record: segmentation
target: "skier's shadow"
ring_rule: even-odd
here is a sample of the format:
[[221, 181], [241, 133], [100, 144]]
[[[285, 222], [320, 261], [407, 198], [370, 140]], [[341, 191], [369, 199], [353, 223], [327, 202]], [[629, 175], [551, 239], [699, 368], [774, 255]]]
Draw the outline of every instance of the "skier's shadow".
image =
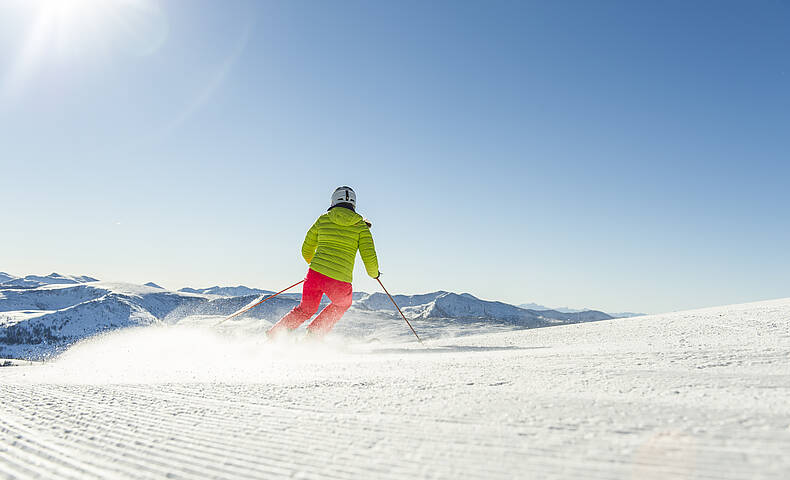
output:
[[547, 346], [505, 346], [497, 347], [473, 346], [441, 345], [443, 346], [426, 346], [423, 348], [390, 348], [374, 349], [368, 353], [383, 354], [423, 353], [433, 353], [437, 354], [442, 353], [485, 352], [510, 351], [541, 349], [551, 348]]

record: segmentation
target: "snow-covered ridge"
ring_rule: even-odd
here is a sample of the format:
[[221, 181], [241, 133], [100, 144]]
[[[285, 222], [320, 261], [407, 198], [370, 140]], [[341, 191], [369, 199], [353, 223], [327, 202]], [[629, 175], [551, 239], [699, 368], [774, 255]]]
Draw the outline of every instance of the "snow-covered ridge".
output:
[[[586, 309], [580, 309], [565, 307], [559, 307], [553, 308], [537, 303], [531, 302], [517, 305], [523, 309], [539, 311], [554, 311], [562, 313], [583, 313], [596, 310]], [[613, 318], [628, 318], [647, 315], [643, 313], [629, 312], [607, 312], [607, 314]]]
[[251, 288], [241, 285], [233, 287], [228, 287], [214, 286], [207, 288], [198, 289], [187, 287], [179, 289], [178, 291], [188, 293], [214, 295], [228, 297], [251, 295], [258, 295], [276, 293], [271, 291], [254, 288]]
[[18, 277], [9, 274], [5, 272], [0, 272], [0, 284], [18, 278]]
[[[528, 327], [537, 327], [560, 323], [574, 323], [613, 319], [609, 314], [593, 310], [575, 313], [565, 313], [552, 310], [539, 311], [526, 309], [501, 302], [481, 300], [468, 293], [460, 294], [442, 291], [426, 294], [409, 296], [396, 294], [394, 298], [405, 314], [413, 318], [429, 319], [427, 318], [486, 319], [511, 322]], [[395, 310], [394, 305], [384, 293], [365, 294], [353, 304], [358, 308], [373, 310]]]
[[37, 275], [28, 275], [24, 277], [17, 277], [4, 272], [0, 272], [0, 287], [23, 287], [32, 288], [45, 285], [58, 284], [76, 284], [93, 282], [97, 282], [97, 279], [87, 276], [82, 276], [62, 275], [54, 272], [48, 275], [43, 276]]

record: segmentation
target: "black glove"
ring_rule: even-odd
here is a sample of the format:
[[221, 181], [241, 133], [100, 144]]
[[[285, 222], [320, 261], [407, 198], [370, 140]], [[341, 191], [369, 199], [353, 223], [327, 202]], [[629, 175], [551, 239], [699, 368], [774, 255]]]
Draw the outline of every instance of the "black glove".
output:
[[373, 278], [375, 279], [379, 279], [379, 277], [380, 277], [382, 273], [379, 271], [377, 276]]

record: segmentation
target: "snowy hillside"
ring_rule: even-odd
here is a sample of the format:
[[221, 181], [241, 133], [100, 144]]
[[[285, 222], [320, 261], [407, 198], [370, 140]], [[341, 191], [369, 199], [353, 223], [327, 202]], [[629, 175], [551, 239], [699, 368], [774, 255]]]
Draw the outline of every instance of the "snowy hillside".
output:
[[158, 324], [169, 312], [190, 302], [203, 300], [147, 287], [125, 284], [92, 283], [56, 283], [28, 289], [0, 289], [0, 356], [25, 357], [36, 357], [54, 353], [74, 342], [97, 333], [126, 327]]
[[[210, 296], [168, 291], [161, 288], [120, 283], [92, 282], [75, 284], [54, 284], [22, 289], [0, 287], [0, 357], [27, 358], [42, 358], [59, 352], [73, 343], [89, 336], [121, 328], [176, 323], [185, 317], [195, 315], [224, 316], [236, 310], [250, 301], [254, 297], [218, 298]], [[251, 312], [246, 317], [259, 318], [265, 315], [275, 315], [282, 314], [295, 305], [296, 301], [278, 298]]]
[[[89, 277], [52, 274], [48, 276], [29, 276], [22, 279], [14, 278], [0, 287], [0, 357], [23, 358], [45, 358], [59, 352], [85, 337], [122, 328], [181, 322], [211, 324], [255, 300], [274, 292], [244, 287], [214, 287], [203, 289], [182, 289], [176, 293], [151, 282], [145, 285], [101, 282]], [[609, 315], [594, 311], [570, 314], [552, 311], [532, 311], [499, 302], [483, 301], [471, 295], [441, 291], [427, 294], [395, 297], [404, 312], [428, 338], [440, 332], [444, 334], [451, 330], [456, 335], [472, 334], [486, 327], [506, 330], [610, 319]], [[337, 329], [337, 334], [351, 336], [369, 336], [378, 332], [393, 341], [411, 333], [404, 326], [389, 298], [382, 293], [355, 292], [353, 306]], [[257, 336], [299, 302], [299, 293], [288, 293], [267, 302], [223, 326]], [[20, 287], [17, 280], [25, 280], [25, 288]]]
[[[336, 339], [321, 345], [303, 343], [264, 344], [259, 337], [234, 335], [191, 324], [122, 330], [77, 344], [52, 363], [0, 368], [0, 397], [14, 401], [0, 402], [0, 478], [254, 478], [411, 479], [415, 478], [502, 479], [790, 479], [790, 299], [652, 316], [497, 333], [492, 324], [473, 335], [453, 337], [452, 322], [445, 322], [423, 346], [404, 336], [404, 341], [363, 344]], [[373, 332], [379, 338], [388, 334], [380, 329]]]

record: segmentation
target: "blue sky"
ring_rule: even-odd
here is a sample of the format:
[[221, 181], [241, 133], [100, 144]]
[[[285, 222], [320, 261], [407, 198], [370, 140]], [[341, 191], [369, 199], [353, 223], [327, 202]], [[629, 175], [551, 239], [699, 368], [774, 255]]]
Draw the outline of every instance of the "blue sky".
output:
[[[371, 218], [385, 283], [391, 291], [415, 293], [444, 289], [510, 302], [658, 312], [790, 296], [789, 155], [790, 135], [790, 4], [786, 1], [734, 2], [343, 2], [4, 0], [0, 7], [0, 186], [3, 202], [0, 269], [16, 274], [59, 272], [138, 282], [154, 281], [170, 288], [239, 284], [275, 289], [301, 279], [306, 267], [298, 252], [306, 229], [325, 210], [333, 188], [347, 183], [357, 190], [360, 212]], [[378, 287], [357, 265], [354, 289], [372, 291]]]

